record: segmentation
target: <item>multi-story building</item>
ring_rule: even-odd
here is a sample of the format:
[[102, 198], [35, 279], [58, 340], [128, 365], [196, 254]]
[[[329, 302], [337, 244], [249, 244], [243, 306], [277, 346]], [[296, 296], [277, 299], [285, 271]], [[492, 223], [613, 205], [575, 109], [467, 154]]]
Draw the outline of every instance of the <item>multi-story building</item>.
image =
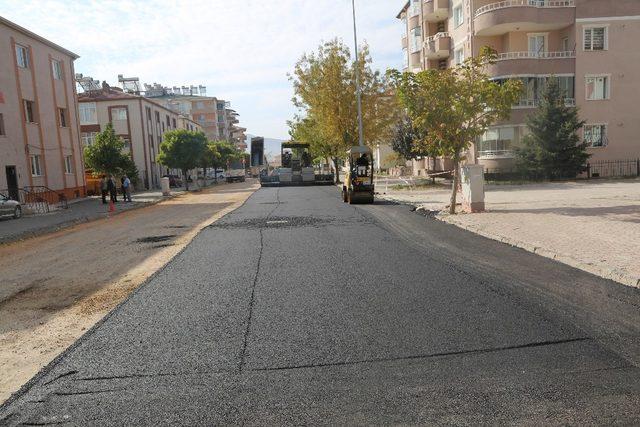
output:
[[133, 93], [128, 93], [119, 88], [110, 86], [103, 82], [103, 87], [98, 90], [89, 91], [79, 94], [80, 127], [83, 145], [88, 145], [92, 144], [97, 133], [104, 129], [108, 123], [112, 123], [115, 131], [125, 142], [125, 150], [130, 152], [140, 174], [139, 179], [144, 188], [157, 188], [160, 184], [160, 178], [167, 173], [174, 173], [158, 163], [156, 159], [163, 136], [168, 131], [182, 128], [190, 130], [202, 130], [199, 124], [187, 117], [183, 116], [153, 100]]
[[86, 195], [79, 132], [74, 73], [74, 61], [77, 55], [1, 17], [0, 19], [0, 97], [0, 190], [5, 190], [13, 197], [17, 197], [19, 190], [42, 186], [63, 194], [69, 199]]
[[640, 87], [634, 77], [640, 74], [640, 51], [634, 43], [640, 39], [640, 0], [409, 0], [398, 16], [405, 28], [402, 45], [405, 55], [404, 70], [414, 71], [455, 66], [471, 55], [477, 55], [483, 46], [489, 46], [498, 52], [497, 61], [486, 68], [493, 80], [521, 79], [525, 89], [519, 102], [513, 107], [511, 118], [492, 127], [476, 145], [470, 157], [487, 168], [510, 169], [515, 163], [514, 151], [527, 131], [526, 118], [537, 108], [542, 90], [551, 75], [558, 77], [569, 105], [577, 105], [581, 119], [587, 120], [581, 136], [591, 145], [588, 150], [594, 160], [634, 159], [640, 157], [640, 124], [633, 104], [640, 96]]

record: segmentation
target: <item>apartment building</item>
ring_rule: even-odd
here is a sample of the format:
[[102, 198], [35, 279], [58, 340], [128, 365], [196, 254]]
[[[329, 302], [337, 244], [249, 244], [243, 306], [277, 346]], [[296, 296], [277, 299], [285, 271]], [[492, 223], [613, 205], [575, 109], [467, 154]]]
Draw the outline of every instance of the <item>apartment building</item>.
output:
[[12, 197], [18, 198], [19, 189], [27, 190], [43, 186], [60, 193], [64, 193], [68, 199], [85, 196], [85, 186], [79, 132], [74, 73], [74, 61], [77, 55], [30, 31], [0, 17], [0, 97], [0, 192], [7, 193]]
[[163, 94], [155, 96], [144, 95], [148, 98], [198, 123], [209, 140], [215, 140], [219, 139], [219, 135], [218, 112], [217, 108], [218, 100], [214, 97], [191, 95], [184, 95], [165, 92]]
[[[640, 158], [640, 120], [633, 102], [640, 97], [640, 86], [635, 79], [640, 73], [640, 51], [635, 44], [640, 38], [640, 0], [409, 0], [398, 15], [404, 27], [402, 42], [405, 70], [416, 72], [427, 69], [440, 69], [455, 66], [471, 55], [477, 55], [483, 46], [490, 46], [498, 52], [498, 60], [486, 69], [493, 80], [521, 79], [525, 89], [519, 102], [513, 107], [510, 119], [495, 125], [477, 142], [469, 157], [489, 169], [509, 169], [515, 165], [514, 151], [527, 131], [525, 118], [536, 110], [545, 83], [550, 76], [557, 76], [567, 98], [567, 103], [579, 107], [580, 115], [587, 123], [582, 132], [594, 160], [622, 160]], [[424, 163], [416, 162], [415, 169], [425, 168]]]
[[155, 101], [133, 93], [128, 93], [119, 88], [103, 83], [101, 89], [80, 93], [78, 98], [79, 106], [81, 138], [83, 145], [89, 145], [94, 142], [96, 134], [104, 129], [108, 123], [112, 123], [115, 131], [125, 142], [125, 150], [130, 152], [140, 174], [139, 180], [143, 187], [147, 189], [160, 187], [160, 179], [164, 174], [174, 173], [156, 161], [163, 135], [167, 132], [174, 129], [203, 130], [198, 123]]

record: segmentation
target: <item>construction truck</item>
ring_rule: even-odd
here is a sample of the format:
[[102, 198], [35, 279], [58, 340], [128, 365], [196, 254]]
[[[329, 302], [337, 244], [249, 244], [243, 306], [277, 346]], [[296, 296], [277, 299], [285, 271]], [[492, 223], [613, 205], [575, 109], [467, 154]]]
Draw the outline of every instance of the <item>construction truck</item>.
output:
[[275, 169], [271, 175], [261, 175], [260, 180], [262, 186], [330, 185], [333, 184], [334, 174], [321, 173], [314, 168], [309, 150], [309, 144], [301, 143], [290, 141], [281, 144], [281, 167]]
[[226, 182], [230, 183], [233, 182], [244, 182], [246, 178], [246, 171], [244, 157], [241, 159], [228, 162], [227, 166], [226, 177]]

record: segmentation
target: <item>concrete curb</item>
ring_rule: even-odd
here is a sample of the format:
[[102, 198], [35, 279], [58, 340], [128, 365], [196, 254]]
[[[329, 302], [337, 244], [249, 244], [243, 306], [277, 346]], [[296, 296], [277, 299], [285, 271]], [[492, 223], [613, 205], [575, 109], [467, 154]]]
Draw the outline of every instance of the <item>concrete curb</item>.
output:
[[608, 279], [627, 286], [640, 289], [640, 278], [632, 276], [616, 270], [584, 262], [573, 257], [525, 242], [491, 233], [469, 224], [463, 224], [456, 221], [455, 218], [447, 214], [438, 214], [433, 217], [439, 220], [493, 240], [496, 240], [509, 245], [520, 248], [544, 257], [552, 259], [603, 278]]

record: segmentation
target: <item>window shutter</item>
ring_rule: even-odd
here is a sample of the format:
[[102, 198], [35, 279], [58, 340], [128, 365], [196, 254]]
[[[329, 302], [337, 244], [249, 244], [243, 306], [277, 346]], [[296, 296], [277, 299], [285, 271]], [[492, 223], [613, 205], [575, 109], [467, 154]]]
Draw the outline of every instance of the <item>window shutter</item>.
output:
[[586, 29], [584, 32], [584, 50], [591, 50], [592, 36], [592, 29]]
[[595, 50], [604, 50], [604, 48], [605, 28], [593, 28], [592, 31], [592, 49]]

